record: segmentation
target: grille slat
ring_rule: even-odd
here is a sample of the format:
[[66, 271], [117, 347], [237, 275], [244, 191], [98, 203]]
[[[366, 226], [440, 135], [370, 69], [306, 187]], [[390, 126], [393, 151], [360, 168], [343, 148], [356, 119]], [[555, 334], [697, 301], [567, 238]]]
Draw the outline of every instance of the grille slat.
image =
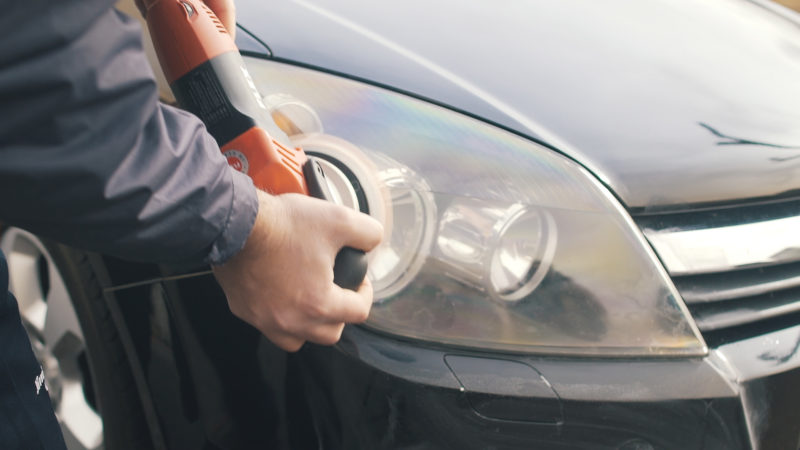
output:
[[691, 276], [672, 277], [686, 303], [690, 305], [753, 297], [771, 292], [800, 287], [800, 263], [795, 263], [722, 273]]
[[785, 315], [800, 311], [800, 289], [785, 290], [752, 297], [748, 297], [727, 301], [692, 305], [689, 308], [698, 326], [701, 331], [713, 331], [742, 325]]

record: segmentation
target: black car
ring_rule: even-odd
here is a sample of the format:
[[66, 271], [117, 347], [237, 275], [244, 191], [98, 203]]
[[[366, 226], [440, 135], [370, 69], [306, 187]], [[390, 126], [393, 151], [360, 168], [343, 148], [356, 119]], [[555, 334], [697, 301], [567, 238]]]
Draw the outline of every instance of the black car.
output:
[[763, 0], [652, 1], [357, 2], [268, 2], [239, 0], [237, 40], [254, 81], [279, 124], [307, 152], [319, 157], [341, 202], [380, 218], [387, 231], [385, 242], [371, 255], [370, 270], [376, 301], [366, 325], [349, 327], [335, 348], [307, 344], [298, 354], [285, 354], [229, 313], [223, 294], [206, 268], [144, 265], [56, 245], [18, 229], [6, 229], [0, 246], [9, 258], [12, 286], [51, 386], [50, 392], [71, 448], [520, 449], [797, 449], [800, 438], [800, 124], [800, 16]]

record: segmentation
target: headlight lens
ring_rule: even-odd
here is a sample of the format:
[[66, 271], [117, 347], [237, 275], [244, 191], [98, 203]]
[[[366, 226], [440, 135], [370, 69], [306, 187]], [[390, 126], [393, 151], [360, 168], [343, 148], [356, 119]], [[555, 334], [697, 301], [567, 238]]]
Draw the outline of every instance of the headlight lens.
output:
[[[386, 234], [383, 244], [373, 252], [369, 275], [375, 287], [375, 302], [367, 326], [397, 336], [451, 345], [520, 352], [609, 355], [702, 355], [707, 349], [668, 276], [624, 210], [596, 179], [573, 161], [535, 143], [469, 117], [391, 91], [310, 70], [258, 59], [246, 58], [250, 70], [280, 124], [306, 151], [328, 156], [344, 178], [357, 179], [355, 192], [364, 194], [349, 203], [385, 221]], [[346, 190], [341, 197], [354, 199], [359, 196]]]

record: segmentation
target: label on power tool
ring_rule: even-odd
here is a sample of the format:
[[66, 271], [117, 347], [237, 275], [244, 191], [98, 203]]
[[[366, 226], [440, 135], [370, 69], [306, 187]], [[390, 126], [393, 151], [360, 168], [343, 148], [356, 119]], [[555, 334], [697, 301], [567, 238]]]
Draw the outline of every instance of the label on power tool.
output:
[[236, 170], [245, 174], [248, 174], [249, 168], [249, 163], [245, 154], [237, 150], [227, 150], [222, 153], [226, 158], [229, 165]]

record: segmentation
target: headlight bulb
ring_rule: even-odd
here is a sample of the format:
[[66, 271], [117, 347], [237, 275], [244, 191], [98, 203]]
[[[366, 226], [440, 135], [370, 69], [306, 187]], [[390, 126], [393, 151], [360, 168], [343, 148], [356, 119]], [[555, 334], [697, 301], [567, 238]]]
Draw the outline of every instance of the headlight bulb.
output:
[[398, 293], [410, 283], [417, 275], [427, 259], [435, 231], [436, 215], [436, 205], [427, 183], [410, 169], [378, 152], [371, 155], [379, 168], [377, 176], [387, 195], [388, 216], [391, 220], [391, 229], [385, 228], [384, 241], [374, 250], [368, 273], [373, 285], [375, 302], [381, 302]]
[[461, 198], [454, 200], [442, 216], [437, 241], [437, 258], [447, 266], [446, 273], [455, 279], [488, 293], [494, 298], [505, 301], [517, 301], [528, 295], [539, 285], [551, 266], [556, 247], [556, 228], [550, 214], [545, 211], [516, 204], [501, 208], [495, 204], [476, 199]]

